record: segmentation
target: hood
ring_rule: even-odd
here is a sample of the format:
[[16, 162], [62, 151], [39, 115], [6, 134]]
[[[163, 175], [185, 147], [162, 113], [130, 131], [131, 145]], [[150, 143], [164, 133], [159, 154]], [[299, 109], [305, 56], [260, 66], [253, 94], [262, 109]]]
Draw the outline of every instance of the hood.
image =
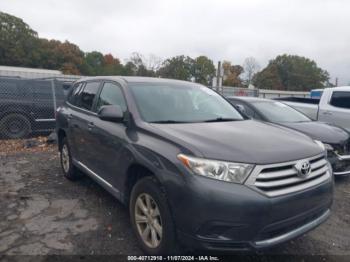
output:
[[322, 153], [322, 149], [310, 138], [298, 132], [283, 127], [268, 123], [264, 123], [252, 120], [246, 120], [244, 121], [203, 123], [169, 124], [151, 124], [152, 127], [157, 129], [155, 132], [160, 136], [177, 144], [181, 147], [186, 148], [193, 152], [202, 153], [198, 157], [236, 162], [260, 164], [266, 164], [284, 162], [310, 157]]
[[280, 125], [299, 131], [307, 135], [316, 140], [318, 140], [328, 144], [343, 144], [349, 140], [349, 133], [342, 129], [338, 127], [326, 123], [315, 121], [310, 122], [288, 123], [280, 123]]

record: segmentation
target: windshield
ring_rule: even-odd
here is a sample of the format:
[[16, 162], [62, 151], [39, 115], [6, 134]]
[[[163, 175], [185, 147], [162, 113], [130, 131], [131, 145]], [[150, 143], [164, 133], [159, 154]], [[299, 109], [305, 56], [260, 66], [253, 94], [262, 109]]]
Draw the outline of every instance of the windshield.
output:
[[136, 102], [139, 111], [144, 121], [149, 122], [171, 123], [186, 122], [225, 121], [244, 120], [238, 111], [235, 110], [232, 105], [215, 92], [206, 87], [194, 84], [150, 83], [130, 83], [129, 85]]
[[287, 105], [280, 102], [264, 101], [258, 101], [256, 102], [252, 102], [253, 104], [262, 115], [266, 117], [269, 121], [274, 122], [308, 122], [312, 120], [308, 118], [308, 117], [298, 111]]

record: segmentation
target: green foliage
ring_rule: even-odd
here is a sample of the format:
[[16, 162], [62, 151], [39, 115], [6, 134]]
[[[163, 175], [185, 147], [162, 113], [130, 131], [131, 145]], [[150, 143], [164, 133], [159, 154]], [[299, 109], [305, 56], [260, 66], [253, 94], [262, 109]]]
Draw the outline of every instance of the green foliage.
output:
[[0, 64], [8, 65], [13, 66], [28, 66], [32, 64], [32, 60], [38, 60], [38, 54], [35, 50], [38, 44], [37, 33], [30, 28], [23, 20], [5, 13], [0, 12]]
[[318, 88], [322, 88], [328, 85], [329, 77], [328, 72], [318, 67], [315, 61], [313, 61], [307, 58], [294, 55], [288, 55], [281, 55], [270, 61], [267, 67], [255, 75], [253, 82], [259, 88], [272, 89], [302, 91]]
[[189, 81], [193, 80], [198, 83], [206, 85], [210, 85], [212, 77], [215, 75], [215, 67], [213, 63], [210, 59], [205, 56], [200, 56], [194, 59], [188, 56], [179, 56], [173, 57], [164, 61], [157, 73], [158, 76], [165, 78], [169, 78]]
[[193, 73], [194, 73], [193, 77], [194, 77], [195, 82], [205, 85], [209, 86], [211, 83], [212, 78], [216, 75], [215, 74], [216, 70], [212, 60], [205, 56], [198, 56], [194, 61], [194, 65], [193, 63], [194, 68]]
[[122, 75], [123, 73], [123, 67], [118, 58], [114, 58], [112, 54], [103, 55], [102, 53], [95, 51], [91, 52], [85, 54], [81, 68], [81, 73], [84, 75], [94, 76], [101, 75]]
[[170, 58], [164, 61], [162, 66], [161, 67], [158, 71], [158, 75], [161, 77], [165, 78], [169, 78], [190, 81], [193, 75], [193, 69], [194, 61], [191, 57], [180, 55], [182, 56], [178, 56]]
[[90, 76], [94, 76], [99, 75], [102, 70], [103, 63], [104, 57], [102, 53], [95, 51], [87, 53], [85, 53], [85, 54], [81, 69], [82, 74]]
[[126, 63], [123, 70], [123, 75], [128, 76], [133, 76], [137, 74], [138, 69], [137, 66], [132, 62], [130, 61]]

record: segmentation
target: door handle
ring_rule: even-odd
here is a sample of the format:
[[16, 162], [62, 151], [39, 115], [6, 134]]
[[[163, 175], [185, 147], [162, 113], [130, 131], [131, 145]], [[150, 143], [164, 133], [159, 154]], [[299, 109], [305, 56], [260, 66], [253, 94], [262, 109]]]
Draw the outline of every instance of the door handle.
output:
[[326, 115], [332, 115], [332, 112], [328, 111], [324, 111], [323, 114]]
[[72, 113], [71, 115], [70, 113], [67, 118], [69, 119], [67, 120], [71, 120], [73, 117]]

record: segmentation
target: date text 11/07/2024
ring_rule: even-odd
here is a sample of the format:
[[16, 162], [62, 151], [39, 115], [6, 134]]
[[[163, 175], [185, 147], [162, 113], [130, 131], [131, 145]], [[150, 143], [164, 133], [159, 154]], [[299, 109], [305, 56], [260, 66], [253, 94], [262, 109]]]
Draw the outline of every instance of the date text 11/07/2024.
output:
[[214, 256], [128, 256], [127, 259], [129, 261], [219, 261], [220, 259], [218, 257]]

